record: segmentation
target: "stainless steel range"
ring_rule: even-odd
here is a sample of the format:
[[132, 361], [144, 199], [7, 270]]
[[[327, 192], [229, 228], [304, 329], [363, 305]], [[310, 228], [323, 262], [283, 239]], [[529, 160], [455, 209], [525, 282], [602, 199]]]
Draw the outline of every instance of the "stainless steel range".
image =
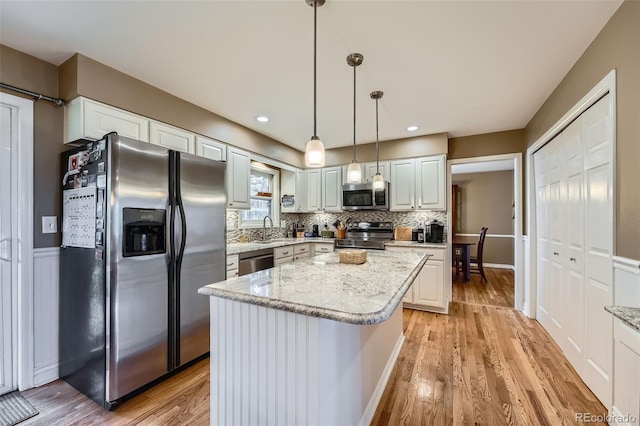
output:
[[386, 242], [392, 240], [393, 236], [393, 222], [357, 222], [348, 224], [346, 239], [339, 239], [335, 240], [335, 249], [348, 248], [356, 248], [384, 250]]

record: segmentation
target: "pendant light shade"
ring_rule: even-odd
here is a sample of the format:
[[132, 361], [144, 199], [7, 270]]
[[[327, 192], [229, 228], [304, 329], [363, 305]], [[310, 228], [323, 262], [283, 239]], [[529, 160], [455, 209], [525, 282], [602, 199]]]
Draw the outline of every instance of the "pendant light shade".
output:
[[353, 67], [353, 78], [354, 82], [353, 91], [353, 121], [354, 125], [353, 130], [353, 161], [349, 164], [347, 172], [347, 183], [361, 183], [362, 177], [361, 165], [356, 160], [356, 67], [362, 64], [364, 56], [358, 53], [353, 53], [347, 56], [347, 61], [348, 65]]
[[323, 143], [317, 136], [313, 136], [310, 141], [306, 143], [305, 157], [305, 161], [306, 167], [323, 167], [325, 163], [325, 152]]
[[378, 100], [381, 99], [384, 93], [381, 91], [375, 91], [370, 93], [371, 98], [376, 101], [376, 174], [373, 179], [373, 189], [383, 189], [385, 184], [384, 179], [380, 172], [379, 167], [379, 143], [378, 120]]
[[306, 145], [305, 152], [305, 161], [306, 167], [316, 168], [325, 166], [325, 152], [324, 145], [317, 135], [317, 110], [316, 106], [317, 102], [317, 47], [317, 7], [322, 6], [325, 2], [325, 0], [305, 0], [306, 3], [314, 8], [314, 60], [313, 67], [314, 71], [313, 80], [314, 84], [313, 88], [314, 108], [314, 114], [313, 123], [314, 127], [313, 131], [313, 135], [310, 140]]

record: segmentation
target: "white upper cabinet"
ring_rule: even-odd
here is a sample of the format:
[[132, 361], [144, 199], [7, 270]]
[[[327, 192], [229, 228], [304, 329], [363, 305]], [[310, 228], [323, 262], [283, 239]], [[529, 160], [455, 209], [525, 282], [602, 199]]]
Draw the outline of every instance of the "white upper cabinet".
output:
[[218, 161], [226, 161], [226, 146], [222, 143], [200, 136], [196, 136], [196, 155], [206, 158]]
[[317, 212], [322, 211], [322, 169], [310, 169], [306, 171], [307, 185], [307, 211], [312, 212]]
[[341, 185], [342, 179], [342, 166], [338, 166], [334, 167], [322, 168], [322, 207], [324, 211], [334, 212], [338, 212], [342, 211], [341, 199], [342, 191]]
[[415, 159], [416, 169], [416, 181], [417, 209], [428, 210], [446, 210], [446, 181], [445, 164], [446, 160], [444, 155], [434, 156]]
[[304, 212], [308, 211], [307, 202], [307, 171], [300, 169], [296, 169], [296, 190], [295, 197], [296, 195], [295, 206], [295, 212]]
[[287, 205], [281, 204], [281, 212], [288, 213], [298, 213], [306, 211], [306, 187], [305, 171], [300, 169], [290, 170], [282, 168], [280, 172], [280, 177], [281, 193], [282, 197], [287, 196], [294, 196], [293, 204]]
[[77, 97], [64, 107], [64, 143], [68, 143], [83, 139], [99, 140], [106, 134], [115, 131], [120, 135], [149, 143], [149, 119], [81, 97]]
[[446, 210], [446, 175], [445, 170], [446, 158], [445, 154], [414, 159], [393, 160], [389, 162], [390, 172], [388, 179], [381, 170], [381, 174], [390, 181], [390, 193], [391, 199], [390, 210], [395, 211], [436, 210]]
[[227, 165], [225, 178], [227, 191], [227, 204], [229, 208], [238, 209], [250, 209], [250, 164], [251, 162], [249, 153], [232, 147], [227, 147]]
[[[363, 177], [362, 182], [372, 182], [374, 177], [377, 172], [377, 165], [375, 161], [371, 163], [367, 163], [363, 164]], [[380, 161], [379, 164], [379, 170], [385, 181], [389, 181], [390, 177], [389, 176], [389, 161]]]
[[391, 199], [390, 206], [390, 210], [395, 211], [411, 211], [415, 210], [415, 163], [413, 159], [405, 159], [401, 160], [395, 160], [390, 162], [390, 193]]
[[195, 135], [182, 129], [152, 120], [150, 123], [150, 143], [186, 153], [195, 154]]

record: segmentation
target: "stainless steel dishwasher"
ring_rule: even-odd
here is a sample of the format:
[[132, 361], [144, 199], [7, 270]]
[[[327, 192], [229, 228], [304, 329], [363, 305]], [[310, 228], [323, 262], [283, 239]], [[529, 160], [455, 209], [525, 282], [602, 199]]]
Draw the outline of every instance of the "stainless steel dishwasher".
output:
[[239, 256], [239, 276], [246, 275], [258, 271], [271, 268], [274, 266], [274, 254], [272, 248], [266, 248], [238, 254]]

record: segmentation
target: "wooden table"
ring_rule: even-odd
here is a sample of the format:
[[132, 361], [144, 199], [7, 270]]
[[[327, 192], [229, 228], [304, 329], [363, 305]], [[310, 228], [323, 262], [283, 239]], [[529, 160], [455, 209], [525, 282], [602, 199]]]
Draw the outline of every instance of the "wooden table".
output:
[[470, 247], [476, 244], [475, 242], [471, 242], [458, 240], [453, 240], [452, 245], [455, 253], [456, 249], [461, 249], [461, 254], [463, 265], [463, 271], [464, 277], [467, 282], [470, 280], [471, 271], [470, 270]]

